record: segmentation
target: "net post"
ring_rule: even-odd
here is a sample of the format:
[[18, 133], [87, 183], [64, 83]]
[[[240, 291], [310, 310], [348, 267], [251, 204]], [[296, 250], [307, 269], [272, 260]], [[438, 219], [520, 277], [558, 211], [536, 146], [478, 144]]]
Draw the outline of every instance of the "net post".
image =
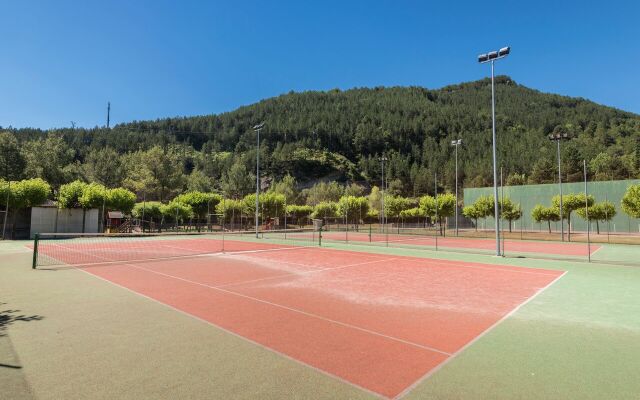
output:
[[37, 265], [38, 253], [39, 233], [35, 233], [34, 238], [33, 258], [32, 263], [32, 269], [36, 269]]

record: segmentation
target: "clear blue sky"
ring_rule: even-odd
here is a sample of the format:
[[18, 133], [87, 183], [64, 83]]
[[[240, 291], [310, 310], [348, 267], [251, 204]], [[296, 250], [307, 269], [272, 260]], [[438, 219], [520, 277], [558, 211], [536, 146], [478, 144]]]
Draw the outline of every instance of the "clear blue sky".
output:
[[488, 76], [488, 66], [477, 65], [476, 54], [506, 45], [512, 46], [512, 55], [497, 64], [498, 74], [507, 74], [520, 83], [543, 91], [582, 97], [640, 114], [640, 2], [636, 1], [452, 1], [226, 1], [4, 1], [0, 3], [0, 126], [48, 128], [70, 126], [70, 120], [87, 127], [105, 124], [107, 100], [112, 102], [112, 124], [126, 121], [223, 112], [292, 90], [296, 91], [367, 86], [417, 85], [434, 88]]

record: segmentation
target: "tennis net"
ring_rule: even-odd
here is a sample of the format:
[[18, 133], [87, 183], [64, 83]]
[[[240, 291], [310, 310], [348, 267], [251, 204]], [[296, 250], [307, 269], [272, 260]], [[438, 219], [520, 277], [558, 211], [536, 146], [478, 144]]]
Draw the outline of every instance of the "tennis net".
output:
[[161, 233], [123, 233], [113, 234], [91, 233], [42, 233], [35, 236], [33, 247], [33, 268], [48, 266], [83, 266], [95, 264], [116, 263], [198, 256], [227, 252], [236, 252], [274, 249], [298, 246], [311, 246], [319, 244], [318, 232], [311, 229], [266, 230], [258, 233], [257, 239], [255, 231], [217, 232]]

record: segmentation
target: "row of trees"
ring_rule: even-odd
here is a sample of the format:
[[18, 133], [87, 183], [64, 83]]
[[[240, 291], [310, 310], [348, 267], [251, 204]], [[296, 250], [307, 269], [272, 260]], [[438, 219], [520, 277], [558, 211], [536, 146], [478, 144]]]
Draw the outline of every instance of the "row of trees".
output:
[[[614, 204], [609, 201], [596, 202], [592, 195], [587, 196], [583, 193], [573, 193], [562, 196], [562, 219], [567, 221], [569, 240], [571, 236], [571, 220], [574, 210], [582, 219], [596, 222], [596, 232], [600, 234], [600, 223], [609, 221], [617, 215], [617, 210]], [[478, 219], [495, 216], [493, 196], [480, 196], [474, 203], [463, 208], [463, 215], [475, 221], [476, 230], [478, 226]], [[540, 223], [547, 222], [549, 233], [551, 233], [551, 223], [560, 221], [560, 195], [552, 197], [551, 206], [537, 205], [531, 210], [531, 216], [535, 222]], [[624, 212], [635, 218], [640, 218], [640, 185], [630, 185], [621, 201], [621, 206]], [[511, 231], [511, 223], [521, 218], [523, 214], [520, 204], [515, 204], [507, 197], [498, 202], [501, 212], [502, 219], [509, 221], [509, 231]]]
[[[259, 213], [264, 221], [271, 218], [287, 216], [299, 222], [311, 218], [341, 218], [347, 223], [374, 222], [380, 220], [383, 204], [387, 220], [412, 222], [429, 220], [438, 222], [442, 226], [443, 219], [455, 215], [456, 197], [450, 193], [442, 193], [435, 197], [427, 195], [416, 198], [404, 197], [391, 190], [387, 190], [384, 196], [377, 186], [372, 187], [368, 194], [363, 186], [355, 184], [343, 186], [335, 182], [321, 182], [307, 189], [299, 190], [295, 178], [286, 174], [282, 179], [273, 183], [268, 190], [260, 195], [260, 208]], [[213, 192], [191, 190], [173, 197], [171, 201], [143, 201], [132, 191], [122, 187], [110, 188], [98, 183], [87, 183], [77, 180], [60, 186], [53, 197], [60, 208], [73, 208], [109, 210], [116, 210], [155, 222], [185, 220], [208, 221], [213, 213], [229, 222], [235, 222], [243, 216], [252, 216], [255, 212], [255, 193], [231, 198]], [[5, 205], [8, 199], [12, 210], [35, 206], [52, 197], [52, 187], [43, 179], [35, 178], [19, 181], [9, 182], [0, 180], [0, 204]], [[563, 217], [570, 225], [574, 210], [582, 219], [587, 219], [585, 204], [589, 204], [588, 219], [595, 222], [599, 234], [599, 223], [610, 220], [618, 213], [613, 203], [606, 201], [596, 203], [593, 197], [578, 193], [563, 195]], [[479, 219], [494, 216], [493, 196], [481, 196], [474, 203], [463, 208], [462, 212], [465, 217], [474, 220], [477, 229]], [[532, 218], [539, 223], [546, 222], [551, 232], [551, 222], [560, 221], [560, 197], [554, 196], [550, 206], [536, 205], [531, 212]], [[640, 218], [640, 185], [631, 185], [621, 201], [622, 209], [632, 217]], [[499, 201], [502, 219], [508, 221], [511, 232], [513, 221], [519, 220], [523, 214], [522, 207], [507, 197]]]

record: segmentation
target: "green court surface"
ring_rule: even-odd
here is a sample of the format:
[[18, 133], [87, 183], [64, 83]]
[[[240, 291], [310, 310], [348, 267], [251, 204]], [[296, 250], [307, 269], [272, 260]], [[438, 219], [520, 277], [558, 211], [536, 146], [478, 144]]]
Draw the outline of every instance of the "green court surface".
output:
[[[6, 399], [111, 399], [115, 398], [192, 399], [232, 398], [367, 399], [377, 395], [184, 313], [75, 269], [31, 270], [31, 251], [24, 247], [28, 242], [2, 242], [0, 246], [0, 386]], [[400, 395], [407, 399], [637, 399], [640, 387], [640, 267], [631, 266], [525, 258], [498, 258], [487, 255], [323, 242], [323, 248], [381, 254], [566, 271], [563, 276]], [[637, 261], [640, 255], [636, 247], [604, 245], [593, 258]]]

